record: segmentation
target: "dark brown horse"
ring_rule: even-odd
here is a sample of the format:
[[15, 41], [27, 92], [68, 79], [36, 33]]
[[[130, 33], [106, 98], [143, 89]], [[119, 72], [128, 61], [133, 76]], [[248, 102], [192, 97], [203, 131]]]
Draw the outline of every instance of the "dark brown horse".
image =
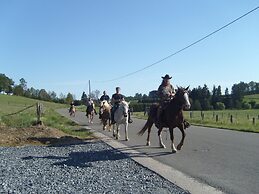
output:
[[[181, 88], [178, 88], [174, 98], [168, 102], [161, 114], [159, 122], [157, 122], [158, 120], [157, 115], [157, 111], [159, 106], [158, 104], [154, 104], [150, 107], [149, 116], [147, 121], [145, 125], [142, 129], [138, 134], [143, 135], [148, 128], [147, 146], [148, 145], [149, 147], [150, 143], [150, 137], [151, 127], [152, 127], [154, 123], [159, 130], [158, 129], [159, 143], [161, 148], [165, 148], [165, 146], [162, 141], [161, 134], [163, 128], [169, 128], [170, 133], [171, 143], [172, 152], [174, 152], [174, 153], [182, 148], [184, 141], [186, 135], [184, 129], [186, 128], [186, 124], [183, 117], [183, 109], [190, 109], [190, 104], [188, 95], [188, 91], [189, 87], [185, 88], [186, 89], [179, 87]], [[176, 149], [174, 145], [174, 136], [173, 131], [177, 126], [180, 130], [182, 134], [182, 138]]]

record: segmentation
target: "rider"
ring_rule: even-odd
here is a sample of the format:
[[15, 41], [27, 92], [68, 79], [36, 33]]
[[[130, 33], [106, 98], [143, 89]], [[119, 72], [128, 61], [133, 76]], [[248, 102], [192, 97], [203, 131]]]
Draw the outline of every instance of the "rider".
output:
[[[97, 113], [95, 109], [94, 100], [93, 102], [92, 98], [89, 97], [86, 102], [87, 110], [86, 111], [88, 112], [89, 107], [92, 106], [95, 113], [97, 116]], [[87, 116], [87, 115], [86, 114], [86, 116]]]
[[[162, 78], [163, 80], [161, 84], [158, 89], [158, 95], [160, 99], [159, 108], [158, 106], [157, 115], [157, 123], [159, 127], [161, 120], [161, 114], [166, 107], [166, 106], [170, 101], [170, 100], [174, 98], [175, 94], [176, 94], [175, 91], [174, 87], [171, 85], [170, 80], [173, 77], [171, 77], [167, 74], [163, 77]], [[184, 117], [183, 120], [184, 128], [188, 128], [190, 125], [188, 121], [184, 120]]]
[[74, 106], [74, 102], [73, 101], [70, 103], [70, 107], [69, 112], [71, 112], [73, 110]]
[[100, 101], [107, 100], [105, 101], [109, 102], [110, 98], [107, 94], [106, 91], [103, 91], [103, 95], [100, 97]]
[[[105, 99], [109, 104], [110, 98], [106, 93], [106, 91], [103, 91], [103, 94], [100, 98], [100, 102], [104, 101]], [[101, 120], [101, 112], [99, 109], [99, 117]], [[101, 110], [101, 107], [100, 108]]]
[[175, 95], [175, 90], [173, 86], [171, 85], [170, 80], [173, 77], [171, 77], [167, 74], [161, 79], [163, 79], [161, 84], [158, 89], [158, 95], [160, 99], [158, 111], [157, 109], [157, 120], [158, 126], [161, 119], [160, 119], [162, 111], [165, 109], [166, 105]]
[[[119, 107], [119, 103], [124, 100], [124, 96], [121, 94], [120, 93], [120, 89], [121, 91], [120, 87], [116, 87], [116, 93], [112, 95], [112, 104], [113, 106], [111, 112], [111, 116], [112, 124], [115, 124], [114, 118], [114, 114], [118, 107]], [[130, 113], [128, 111], [128, 122], [131, 123], [132, 123], [132, 121], [130, 117]]]

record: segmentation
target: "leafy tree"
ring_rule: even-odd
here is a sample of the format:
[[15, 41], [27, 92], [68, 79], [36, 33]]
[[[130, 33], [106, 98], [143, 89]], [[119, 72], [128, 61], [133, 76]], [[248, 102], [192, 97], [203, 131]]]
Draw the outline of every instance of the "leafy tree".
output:
[[242, 103], [242, 108], [245, 109], [251, 109], [251, 104], [250, 104], [246, 102]]
[[13, 90], [13, 94], [19, 96], [23, 96], [24, 91], [21, 85], [16, 85]]
[[248, 102], [251, 106], [251, 108], [254, 108], [256, 104], [256, 101], [252, 100], [249, 102]]
[[70, 93], [68, 93], [66, 98], [65, 101], [67, 104], [70, 104], [74, 99], [72, 94]]
[[0, 92], [2, 92], [11, 93], [13, 89], [14, 81], [8, 77], [4, 74], [0, 74]]
[[20, 84], [19, 84], [23, 89], [25, 92], [27, 89], [27, 83], [24, 78], [22, 78], [18, 81], [20, 81]]
[[200, 104], [199, 100], [194, 100], [194, 102], [192, 108], [194, 110], [201, 110], [201, 102]]
[[217, 110], [225, 110], [225, 104], [221, 102], [217, 102], [215, 108]]
[[50, 97], [50, 98], [52, 101], [56, 101], [57, 99], [57, 94], [53, 91], [52, 91], [48, 93]]
[[94, 97], [97, 101], [98, 100], [101, 92], [99, 90], [95, 90], [94, 93]]
[[39, 92], [38, 97], [40, 100], [50, 101], [51, 99], [49, 95], [46, 91], [45, 89], [41, 89]]
[[229, 89], [227, 87], [225, 90], [225, 95], [228, 96], [229, 94]]

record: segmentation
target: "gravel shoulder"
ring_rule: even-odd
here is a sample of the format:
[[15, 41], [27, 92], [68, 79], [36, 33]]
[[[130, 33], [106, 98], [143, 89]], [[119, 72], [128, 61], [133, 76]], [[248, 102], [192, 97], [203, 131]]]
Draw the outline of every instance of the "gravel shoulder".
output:
[[135, 193], [176, 193], [183, 194], [187, 192], [153, 172], [141, 166], [126, 155], [116, 150], [99, 140], [90, 140], [79, 143], [78, 142], [65, 145], [39, 146], [5, 147], [0, 147], [0, 193]]

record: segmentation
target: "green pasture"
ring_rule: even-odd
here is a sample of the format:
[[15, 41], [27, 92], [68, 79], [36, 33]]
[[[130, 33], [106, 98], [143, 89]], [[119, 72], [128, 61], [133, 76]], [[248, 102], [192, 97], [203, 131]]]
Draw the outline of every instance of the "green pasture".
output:
[[[49, 102], [41, 101], [23, 97], [16, 96], [0, 95], [0, 125], [3, 126], [22, 128], [30, 127], [30, 126], [34, 125], [37, 119], [36, 114], [36, 103], [39, 102], [43, 104], [43, 111], [44, 113], [42, 119], [44, 125], [50, 127], [56, 128], [68, 134], [73, 135], [80, 136], [85, 138], [90, 136], [90, 133], [84, 130], [77, 130], [81, 128], [74, 122], [58, 114], [55, 110], [59, 108], [69, 108], [69, 106], [67, 105]], [[6, 116], [6, 115], [17, 112], [27, 107], [32, 106], [30, 105], [35, 105], [32, 107], [20, 113], [12, 115]]]
[[[210, 127], [227, 129], [239, 131], [255, 132], [259, 132], [259, 110], [257, 109], [253, 109], [249, 110], [234, 110], [212, 111], [184, 111], [184, 115], [186, 120], [187, 120], [193, 125], [203, 126]], [[147, 114], [145, 117], [143, 112], [134, 112], [134, 117], [143, 119], [147, 119]], [[232, 116], [232, 124], [231, 121], [231, 114]], [[215, 119], [218, 118], [218, 120]]]
[[255, 101], [257, 105], [258, 103], [259, 105], [259, 94], [252, 94], [254, 95], [250, 95], [244, 96], [244, 97], [243, 101], [248, 102]]

